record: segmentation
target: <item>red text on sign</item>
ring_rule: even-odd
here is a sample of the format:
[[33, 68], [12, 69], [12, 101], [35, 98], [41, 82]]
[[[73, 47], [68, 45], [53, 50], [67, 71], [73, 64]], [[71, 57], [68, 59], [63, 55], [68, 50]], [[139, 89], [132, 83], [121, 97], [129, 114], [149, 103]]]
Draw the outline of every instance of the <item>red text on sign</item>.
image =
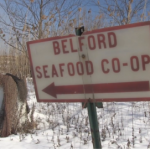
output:
[[[137, 72], [135, 71], [139, 71], [140, 67], [140, 62], [142, 67], [141, 68], [144, 72], [146, 69], [148, 64], [150, 64], [150, 56], [148, 55], [141, 55], [140, 57], [136, 56], [131, 56], [130, 58], [130, 62], [122, 63], [121, 62], [119, 59], [120, 58], [114, 58], [110, 61], [107, 59], [102, 59], [101, 64], [101, 66], [102, 72], [106, 74], [110, 72], [111, 69], [114, 73], [119, 73], [121, 70], [121, 66], [128, 66], [128, 63], [132, 71]], [[109, 64], [111, 64], [111, 68], [110, 66]]]
[[52, 42], [53, 44], [53, 50], [55, 55], [64, 54], [72, 53], [77, 52], [77, 45], [79, 45], [80, 52], [81, 51], [83, 51], [83, 47], [85, 46], [84, 43], [86, 42], [89, 49], [89, 50], [104, 49], [109, 48], [113, 48], [117, 46], [117, 38], [115, 33], [113, 32], [108, 32], [106, 35], [102, 33], [98, 34], [94, 36], [95, 35], [88, 35], [87, 37], [85, 36], [78, 37], [78, 43], [73, 43], [73, 40], [68, 38], [69, 39], [62, 39], [59, 43], [58, 41], [54, 41]]
[[[45, 65], [41, 66], [37, 66], [35, 67], [36, 77], [39, 78], [43, 78], [64, 77], [64, 74], [68, 73], [66, 74], [70, 76], [79, 75], [84, 75], [82, 74], [92, 75], [94, 72], [93, 63], [90, 61], [85, 61], [84, 65], [82, 62], [80, 62], [74, 63], [70, 62], [66, 64], [65, 63], [61, 63], [57, 65], [52, 64], [51, 66]], [[84, 69], [85, 67], [85, 71]]]

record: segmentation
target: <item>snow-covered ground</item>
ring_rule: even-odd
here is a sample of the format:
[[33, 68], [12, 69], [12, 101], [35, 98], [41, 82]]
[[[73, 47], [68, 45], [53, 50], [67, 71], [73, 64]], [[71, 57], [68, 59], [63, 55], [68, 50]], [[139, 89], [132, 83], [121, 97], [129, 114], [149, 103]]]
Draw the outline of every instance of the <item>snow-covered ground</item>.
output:
[[[81, 104], [79, 103], [37, 103], [32, 82], [32, 80], [28, 78], [28, 102], [31, 109], [34, 103], [35, 107], [34, 119], [37, 125], [35, 130], [30, 133], [19, 133], [16, 135], [11, 135], [5, 138], [0, 138], [0, 148], [3, 149], [29, 149], [27, 148], [34, 149], [93, 149], [90, 130], [87, 109], [82, 109]], [[150, 148], [150, 102], [129, 102], [131, 103], [123, 102], [110, 102], [108, 103], [103, 103], [104, 107], [97, 109], [98, 120], [102, 146], [103, 149], [122, 148], [128, 148], [143, 149]]]

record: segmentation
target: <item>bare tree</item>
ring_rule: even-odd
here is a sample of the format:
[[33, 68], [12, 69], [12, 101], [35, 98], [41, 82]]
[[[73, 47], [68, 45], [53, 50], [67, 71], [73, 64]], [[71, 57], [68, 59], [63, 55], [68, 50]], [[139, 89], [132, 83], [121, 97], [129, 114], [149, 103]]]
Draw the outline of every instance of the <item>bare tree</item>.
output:
[[100, 12], [105, 14], [107, 16], [107, 20], [109, 20], [113, 26], [116, 25], [130, 24], [130, 23], [134, 22], [143, 21], [147, 20], [146, 15], [147, 17], [147, 13], [148, 13], [146, 9], [149, 8], [150, 4], [150, 1], [148, 0], [91, 0], [92, 4], [94, 3], [95, 6], [97, 6]]
[[[1, 25], [0, 34], [1, 39], [5, 41], [5, 43], [16, 49], [22, 51], [26, 50], [26, 41], [30, 40], [46, 38], [48, 37], [69, 34], [71, 30], [73, 30], [75, 24], [78, 26], [84, 25], [91, 29], [95, 28], [99, 28], [109, 26], [128, 24], [134, 22], [149, 20], [148, 9], [150, 5], [150, 0], [92, 0], [86, 1], [78, 0], [72, 1], [74, 0], [0, 0], [0, 7], [2, 11], [0, 17], [0, 27]], [[82, 6], [85, 6], [88, 2], [91, 6], [91, 10], [82, 9], [82, 13], [81, 10]], [[98, 11], [97, 15], [96, 13], [92, 14], [93, 10]], [[88, 12], [88, 15], [85, 14]]]
[[[80, 0], [70, 1], [72, 0], [1, 0], [0, 3], [0, 7], [2, 11], [3, 9], [3, 13], [0, 17], [1, 30], [0, 31], [1, 39], [3, 39], [4, 40], [6, 44], [8, 44], [14, 48], [19, 50], [23, 52], [26, 48], [25, 44], [27, 40], [38, 39], [47, 38], [45, 37], [53, 36], [57, 36], [59, 32], [56, 32], [61, 28], [60, 23], [67, 17], [68, 21], [69, 21], [78, 9], [78, 7], [82, 7], [81, 6], [86, 4], [86, 2], [84, 3]], [[8, 35], [9, 33], [10, 37], [4, 35]]]

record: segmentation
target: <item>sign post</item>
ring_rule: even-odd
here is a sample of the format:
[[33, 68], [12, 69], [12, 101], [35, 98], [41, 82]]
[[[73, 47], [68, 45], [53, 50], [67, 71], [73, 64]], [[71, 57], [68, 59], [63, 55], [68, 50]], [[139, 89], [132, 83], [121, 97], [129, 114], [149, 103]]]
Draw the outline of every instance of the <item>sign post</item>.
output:
[[97, 117], [96, 107], [94, 102], [89, 102], [87, 103], [88, 113], [89, 119], [91, 130], [92, 140], [93, 144], [93, 148], [96, 149], [102, 149], [100, 137], [98, 122]]
[[[96, 149], [102, 149], [100, 137], [98, 122], [97, 117], [97, 113], [95, 104], [97, 104], [91, 101], [93, 100], [89, 99], [88, 99], [87, 103], [85, 102], [86, 103], [82, 103], [82, 107], [84, 108], [87, 107], [88, 112], [89, 120], [91, 131], [92, 138], [93, 148]], [[80, 27], [82, 28], [75, 28], [75, 31], [77, 36], [81, 36], [81, 35], [84, 31], [84, 27]], [[102, 102], [96, 102], [99, 103], [99, 107], [103, 108]]]
[[[92, 132], [94, 132], [93, 136], [94, 147], [101, 147], [101, 143], [95, 143], [96, 141], [100, 141], [100, 137], [98, 133], [97, 115], [95, 106], [101, 106], [102, 102], [119, 102], [142, 101], [150, 101], [150, 27], [150, 22], [144, 22], [142, 23], [138, 23], [100, 29], [85, 32], [80, 36], [71, 35], [54, 37], [27, 42], [28, 51], [34, 83], [36, 96], [38, 102], [80, 102], [84, 103], [83, 106], [87, 106], [89, 115], [89, 119], [91, 123]], [[81, 34], [82, 30], [77, 30], [76, 34]]]

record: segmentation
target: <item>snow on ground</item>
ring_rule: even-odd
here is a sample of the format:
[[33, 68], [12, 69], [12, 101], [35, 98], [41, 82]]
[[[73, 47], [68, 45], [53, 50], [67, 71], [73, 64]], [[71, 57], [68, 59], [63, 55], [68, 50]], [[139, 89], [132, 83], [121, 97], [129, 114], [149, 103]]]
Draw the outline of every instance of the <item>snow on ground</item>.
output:
[[[28, 79], [28, 102], [31, 109], [34, 103], [35, 107], [34, 119], [36, 122], [36, 130], [34, 130], [30, 133], [17, 133], [17, 135], [11, 135], [5, 138], [0, 138], [0, 148], [3, 149], [51, 149], [92, 149], [93, 147], [92, 143], [88, 117], [87, 110], [82, 108], [80, 103], [37, 103], [36, 100], [32, 79]], [[124, 148], [122, 149], [128, 148], [143, 149], [150, 148], [150, 102], [115, 102], [110, 102], [108, 103], [103, 103], [104, 107], [97, 109], [97, 113], [98, 117], [101, 140], [103, 149]]]

